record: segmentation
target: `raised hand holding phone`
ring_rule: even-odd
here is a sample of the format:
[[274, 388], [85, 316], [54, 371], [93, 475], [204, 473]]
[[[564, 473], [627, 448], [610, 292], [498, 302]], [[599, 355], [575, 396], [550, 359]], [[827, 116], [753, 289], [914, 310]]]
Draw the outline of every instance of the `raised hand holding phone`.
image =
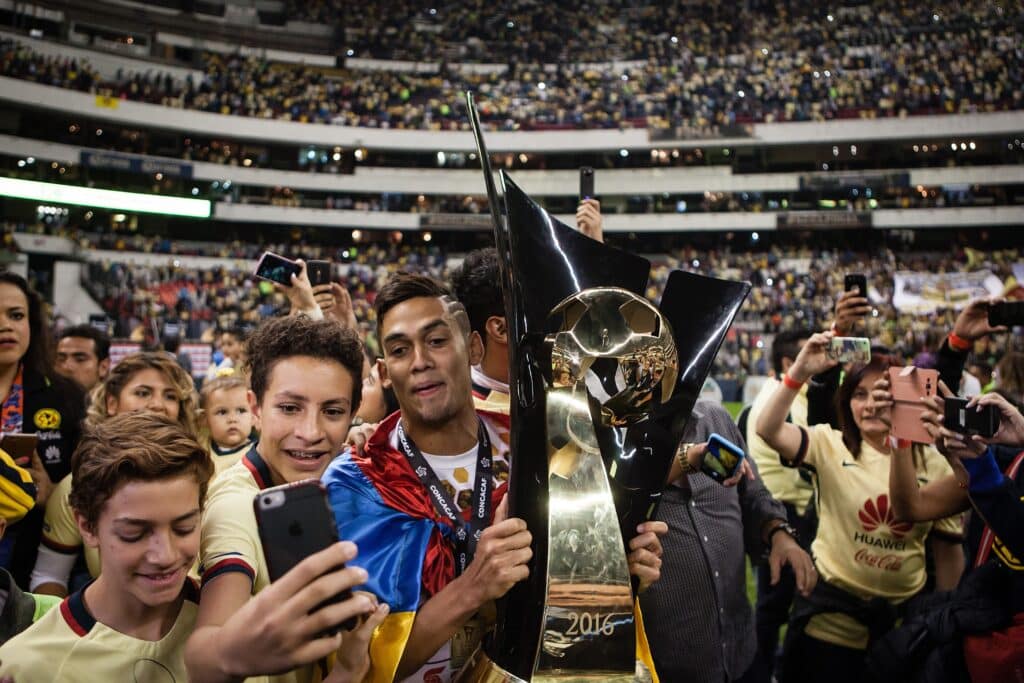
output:
[[300, 259], [295, 262], [301, 269], [290, 276], [290, 283], [287, 287], [275, 282], [275, 287], [286, 295], [291, 305], [291, 314], [304, 314], [316, 319], [323, 315], [320, 309], [307, 274], [305, 262]]
[[720, 483], [736, 478], [746, 457], [744, 451], [738, 446], [717, 433], [712, 433], [708, 439], [706, 452], [701, 465], [701, 471], [708, 476]]
[[1002, 331], [1010, 327], [1024, 325], [1024, 301], [997, 301], [990, 304], [988, 310], [988, 319], [989, 325]]
[[891, 417], [891, 433], [894, 437], [917, 443], [934, 443], [935, 439], [925, 427], [922, 421], [922, 414], [925, 409], [920, 402], [922, 398], [934, 397], [938, 391], [939, 379], [938, 371], [907, 366], [908, 367], [889, 367], [888, 372], [889, 391], [892, 400]]
[[986, 439], [991, 439], [999, 431], [1001, 414], [995, 405], [990, 404], [968, 407], [968, 399], [956, 397], [944, 397], [943, 426], [952, 431], [970, 436], [977, 435]]
[[787, 373], [793, 380], [803, 383], [809, 380], [812, 376], [822, 373], [836, 366], [838, 362], [828, 356], [828, 349], [834, 336], [833, 332], [825, 332], [812, 335], [801, 349]]
[[968, 403], [967, 410], [977, 410], [990, 407], [998, 411], [1000, 416], [998, 430], [988, 442], [1009, 445], [1018, 445], [1024, 442], [1024, 415], [1000, 394], [993, 392], [971, 398]]
[[[271, 581], [279, 580], [300, 563], [303, 559], [332, 546], [338, 542], [337, 528], [326, 497], [326, 490], [318, 480], [313, 479], [262, 490], [254, 499], [254, 508], [264, 553]], [[351, 591], [347, 590], [326, 600], [313, 609], [318, 610], [330, 604], [341, 602], [352, 598]], [[348, 631], [356, 626], [356, 621], [351, 619], [340, 626]], [[344, 569], [343, 564], [334, 569]]]
[[300, 261], [293, 261], [272, 252], [267, 251], [262, 255], [257, 264], [254, 274], [258, 278], [273, 282], [286, 287], [292, 286], [292, 276], [298, 274], [302, 268]]
[[25, 433], [8, 433], [0, 437], [0, 448], [10, 455], [16, 464], [20, 467], [27, 468], [31, 466], [31, 459], [36, 450], [38, 442], [38, 435]]
[[338, 595], [366, 582], [368, 575], [364, 569], [345, 565], [356, 557], [357, 547], [349, 542], [338, 543], [305, 558], [291, 570], [249, 600], [223, 624], [218, 634], [217, 646], [221, 661], [230, 666], [230, 676], [239, 678], [285, 672], [316, 661], [338, 650], [342, 646], [343, 634], [336, 629], [340, 623], [375, 613], [377, 606], [365, 593], [353, 594], [349, 599], [322, 606], [323, 595]]
[[871, 348], [869, 339], [860, 337], [837, 337], [832, 338], [826, 353], [829, 358], [842, 364], [855, 363], [868, 364], [871, 359]]
[[858, 322], [866, 318], [871, 309], [870, 302], [867, 297], [866, 277], [862, 274], [846, 274], [844, 281], [844, 291], [837, 300], [833, 328], [837, 335], [850, 335], [856, 327]]

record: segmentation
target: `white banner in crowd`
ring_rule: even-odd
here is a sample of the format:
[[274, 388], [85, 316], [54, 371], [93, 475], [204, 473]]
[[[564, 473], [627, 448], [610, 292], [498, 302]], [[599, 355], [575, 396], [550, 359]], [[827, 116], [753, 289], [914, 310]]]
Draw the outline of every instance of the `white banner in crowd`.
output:
[[948, 308], [960, 309], [973, 299], [1000, 295], [1003, 290], [1003, 285], [999, 278], [986, 269], [981, 271], [937, 274], [902, 271], [896, 273], [894, 277], [893, 306], [902, 313], [925, 314]]
[[[188, 355], [191, 360], [193, 377], [204, 377], [212, 358], [212, 348], [209, 344], [195, 343], [182, 343], [178, 352]], [[111, 367], [115, 366], [127, 356], [141, 351], [141, 344], [132, 342], [113, 342], [110, 348]]]

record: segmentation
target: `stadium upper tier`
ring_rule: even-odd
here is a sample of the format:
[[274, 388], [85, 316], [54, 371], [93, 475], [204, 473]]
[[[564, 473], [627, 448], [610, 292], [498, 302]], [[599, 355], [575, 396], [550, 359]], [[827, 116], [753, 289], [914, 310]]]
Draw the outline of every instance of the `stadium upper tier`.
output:
[[476, 0], [437, 3], [423, 0], [375, 0], [357, 3], [340, 0], [289, 0], [286, 13], [291, 18], [337, 26], [344, 31], [343, 47], [355, 56], [419, 61], [434, 59], [457, 62], [575, 63], [654, 59], [666, 63], [701, 57], [716, 58], [755, 53], [765, 47], [781, 56], [802, 57], [825, 68], [831, 58], [837, 67], [851, 48], [882, 48], [902, 43], [920, 45], [961, 34], [966, 40], [982, 40], [999, 35], [1019, 21], [1020, 3], [1011, 3], [893, 0], [837, 4], [836, 8], [813, 0], [793, 0], [784, 3], [761, 0], [743, 3], [722, 3], [713, 1], [661, 2], [646, 0], [584, 0], [572, 3], [513, 0], [499, 4]]
[[[697, 4], [666, 8], [652, 3], [583, 3], [570, 11], [524, 1], [492, 14], [469, 1], [437, 9], [441, 24], [421, 24], [415, 19], [430, 9], [411, 2], [350, 3], [343, 21], [354, 54], [438, 61], [423, 74], [389, 70], [385, 64], [372, 70], [336, 69], [270, 62], [254, 57], [206, 53], [190, 74], [155, 62], [136, 69], [100, 69], [90, 63], [9, 41], [3, 45], [1, 75], [116, 98], [228, 115], [373, 128], [428, 130], [466, 130], [467, 121], [461, 93], [476, 91], [484, 124], [497, 130], [645, 128], [664, 137], [700, 138], [747, 134], [743, 127], [751, 123], [1004, 111], [1024, 108], [1024, 55], [1021, 51], [1024, 12], [1021, 5], [931, 3], [927, 9], [896, 1], [846, 8], [832, 15], [810, 2], [789, 3], [789, 9], [717, 10]], [[475, 46], [501, 63], [492, 69], [469, 68]], [[490, 30], [499, 15], [516, 26]], [[515, 31], [508, 53], [500, 36]], [[466, 49], [449, 55], [452, 41]], [[635, 61], [610, 63], [617, 56]]]

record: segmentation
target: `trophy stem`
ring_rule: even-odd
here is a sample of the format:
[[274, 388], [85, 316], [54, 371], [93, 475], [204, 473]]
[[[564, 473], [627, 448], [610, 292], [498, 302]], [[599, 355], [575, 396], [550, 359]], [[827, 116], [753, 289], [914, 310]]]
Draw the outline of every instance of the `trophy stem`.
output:
[[609, 480], [594, 431], [583, 380], [564, 384], [557, 381], [548, 393], [547, 420], [549, 489], [547, 588], [545, 596], [543, 633], [533, 680], [585, 680], [598, 675], [602, 681], [621, 676], [632, 683], [635, 671], [636, 630], [629, 570]]

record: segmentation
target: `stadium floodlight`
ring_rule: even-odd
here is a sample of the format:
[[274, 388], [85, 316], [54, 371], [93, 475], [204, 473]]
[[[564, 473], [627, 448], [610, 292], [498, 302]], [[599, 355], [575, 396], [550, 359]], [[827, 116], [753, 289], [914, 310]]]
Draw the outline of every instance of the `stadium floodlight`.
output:
[[209, 218], [211, 214], [211, 202], [207, 200], [120, 191], [106, 190], [4, 177], [0, 177], [0, 196], [49, 203], [87, 206], [125, 211], [197, 218]]

